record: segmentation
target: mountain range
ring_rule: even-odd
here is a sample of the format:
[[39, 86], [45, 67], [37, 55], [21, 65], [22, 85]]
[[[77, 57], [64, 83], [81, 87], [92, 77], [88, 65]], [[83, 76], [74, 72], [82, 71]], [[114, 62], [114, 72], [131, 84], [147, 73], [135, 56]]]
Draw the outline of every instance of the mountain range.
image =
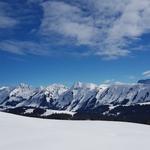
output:
[[65, 119], [84, 120], [88, 119], [95, 120], [114, 120], [135, 122], [142, 123], [150, 124], [150, 80], [141, 80], [134, 84], [121, 84], [121, 83], [109, 85], [105, 84], [100, 85], [96, 85], [92, 83], [84, 83], [78, 82], [69, 88], [63, 85], [59, 84], [53, 84], [47, 87], [34, 88], [30, 86], [25, 84], [21, 84], [15, 87], [0, 87], [0, 110], [6, 112], [22, 115], [34, 117], [44, 118], [59, 119]]

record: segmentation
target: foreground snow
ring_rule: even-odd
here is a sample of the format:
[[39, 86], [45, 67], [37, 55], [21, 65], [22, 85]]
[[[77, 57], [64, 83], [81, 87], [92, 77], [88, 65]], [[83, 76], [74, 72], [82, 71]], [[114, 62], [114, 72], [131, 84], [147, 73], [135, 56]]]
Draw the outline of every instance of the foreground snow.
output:
[[128, 123], [113, 122], [97, 121], [64, 121], [46, 120], [31, 118], [24, 117], [0, 112], [0, 150], [101, 150], [145, 150], [149, 149], [150, 130], [150, 126]]

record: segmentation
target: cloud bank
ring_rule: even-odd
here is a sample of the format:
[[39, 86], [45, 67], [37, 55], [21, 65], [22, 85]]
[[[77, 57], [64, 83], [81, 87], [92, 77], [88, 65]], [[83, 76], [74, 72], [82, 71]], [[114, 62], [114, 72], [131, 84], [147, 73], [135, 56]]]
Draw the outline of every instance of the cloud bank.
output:
[[[114, 59], [127, 56], [131, 54], [140, 47], [144, 48], [144, 45], [136, 45], [142, 38], [143, 34], [150, 34], [150, 18], [149, 20], [150, 12], [150, 0], [81, 0], [83, 1], [75, 0], [70, 1], [68, 0], [49, 0], [45, 1], [41, 0], [28, 0], [29, 5], [37, 4], [41, 8], [43, 13], [41, 18], [37, 36], [38, 36], [45, 40], [43, 44], [35, 43], [31, 44], [31, 40], [26, 44], [21, 44], [25, 42], [18, 41], [18, 48], [13, 51], [12, 47], [14, 47], [14, 41], [12, 42], [4, 41], [0, 43], [4, 48], [7, 44], [9, 48], [4, 50], [13, 52], [17, 53], [22, 53], [23, 49], [19, 51], [20, 47], [31, 48], [27, 51], [33, 52], [37, 48], [40, 52], [40, 49], [44, 49], [46, 47], [46, 52], [49, 45], [55, 44], [47, 41], [51, 39], [54, 35], [58, 37], [59, 42], [64, 46], [70, 44], [77, 47], [86, 46], [88, 50], [84, 49], [87, 51], [87, 55], [96, 55], [106, 59]], [[17, 24], [17, 20], [4, 13], [4, 8], [0, 11], [0, 28], [13, 27]], [[2, 3], [0, 3], [0, 7], [4, 7]], [[15, 39], [15, 46], [17, 47], [17, 42]], [[11, 46], [10, 47], [10, 43], [13, 43]], [[41, 46], [46, 45], [42, 48]], [[26, 46], [19, 46], [24, 45]]]
[[45, 35], [49, 36], [53, 32], [63, 35], [69, 42], [72, 42], [77, 45], [81, 45], [84, 44], [89, 46], [91, 50], [91, 54], [99, 55], [108, 58], [117, 58], [122, 56], [126, 56], [132, 52], [132, 49], [130, 49], [130, 45], [137, 40], [144, 34], [150, 32], [150, 18], [149, 20], [150, 12], [150, 0], [123, 0], [125, 1], [119, 0], [89, 0], [85, 1], [83, 0], [80, 4], [79, 1], [74, 1], [74, 3], [69, 3], [62, 1], [49, 1], [42, 3], [42, 5], [44, 12], [44, 17], [42, 21], [41, 28], [41, 32]]

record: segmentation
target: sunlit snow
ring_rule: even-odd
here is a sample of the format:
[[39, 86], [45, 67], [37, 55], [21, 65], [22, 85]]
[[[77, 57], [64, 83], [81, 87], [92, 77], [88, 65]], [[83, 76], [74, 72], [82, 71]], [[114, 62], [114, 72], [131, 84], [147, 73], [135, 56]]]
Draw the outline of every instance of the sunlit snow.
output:
[[64, 121], [48, 120], [24, 117], [0, 112], [0, 150], [148, 150], [149, 148], [150, 130], [150, 126], [137, 124], [127, 123], [114, 122], [96, 121]]

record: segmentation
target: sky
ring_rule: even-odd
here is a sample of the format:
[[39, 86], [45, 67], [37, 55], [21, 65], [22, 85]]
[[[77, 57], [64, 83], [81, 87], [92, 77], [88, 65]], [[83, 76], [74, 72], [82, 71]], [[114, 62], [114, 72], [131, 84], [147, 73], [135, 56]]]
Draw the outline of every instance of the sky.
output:
[[79, 81], [84, 82], [90, 82], [98, 84], [107, 83], [133, 83], [140, 79], [150, 78], [150, 8], [150, 0], [70, 0], [0, 0], [0, 85], [15, 85], [21, 83], [26, 83], [34, 86], [47, 85], [54, 83], [58, 83], [67, 85], [71, 85], [75, 82]]

